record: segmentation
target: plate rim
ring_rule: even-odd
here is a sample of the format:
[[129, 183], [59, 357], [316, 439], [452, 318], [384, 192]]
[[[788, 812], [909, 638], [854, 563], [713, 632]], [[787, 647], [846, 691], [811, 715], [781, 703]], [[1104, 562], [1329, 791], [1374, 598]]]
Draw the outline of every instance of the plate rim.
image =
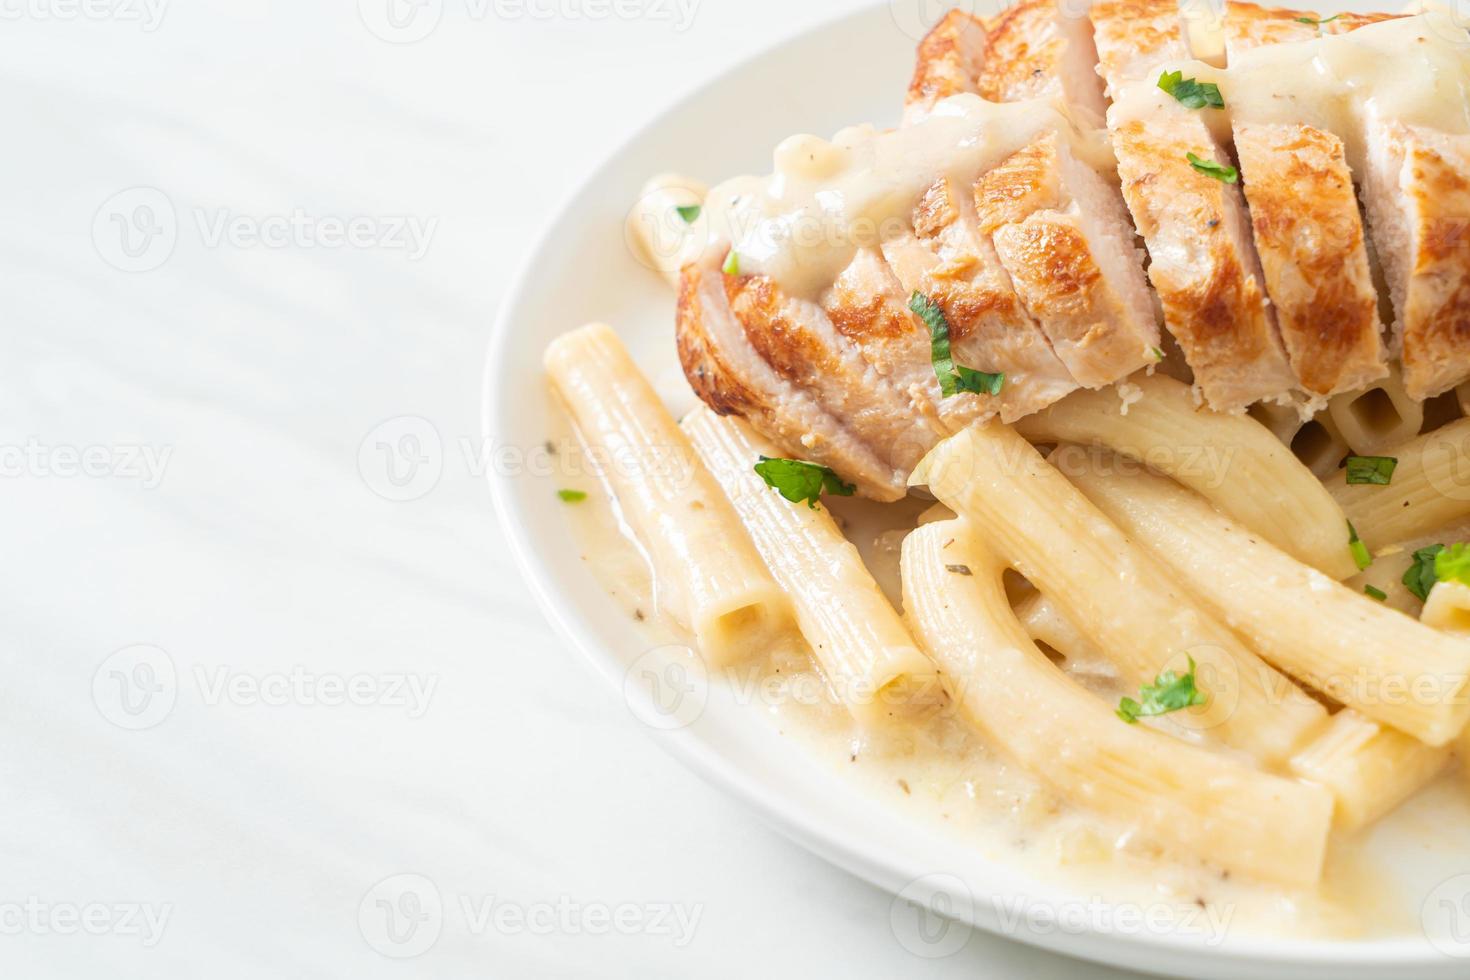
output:
[[[1373, 976], [1384, 968], [1415, 969], [1418, 977], [1456, 976], [1466, 961], [1437, 954], [1421, 942], [1401, 937], [1367, 940], [1306, 940], [1248, 934], [1211, 947], [1190, 936], [1092, 928], [1076, 932], [1058, 931], [1045, 935], [1003, 927], [996, 912], [976, 900], [962, 921], [1000, 938], [1103, 965], [1157, 971], [1188, 962], [1193, 968], [1208, 967], [1213, 975], [1244, 967], [1285, 968], [1290, 975]], [[755, 48], [694, 87], [667, 99], [607, 150], [553, 207], [511, 279], [493, 319], [482, 377], [480, 422], [482, 438], [489, 441], [514, 432], [497, 407], [495, 391], [519, 309], [525, 304], [538, 260], [550, 253], [559, 228], [571, 217], [574, 203], [594, 189], [615, 161], [650, 137], [671, 117], [722, 87], [764, 56], [808, 43], [837, 24], [868, 18], [900, 0], [867, 0], [852, 10], [825, 18], [793, 34], [785, 34]], [[690, 729], [649, 730], [656, 743], [683, 766], [754, 812], [766, 825], [831, 864], [894, 896], [913, 881], [909, 871], [875, 856], [837, 829], [814, 825], [800, 807], [778, 801], [759, 781], [748, 777]], [[534, 601], [555, 632], [615, 690], [623, 691], [623, 674], [580, 612], [574, 593], [560, 584], [551, 568], [540, 560], [518, 500], [515, 477], [490, 467], [485, 473], [498, 523]], [[1023, 895], [1009, 895], [1037, 905], [1056, 905], [1056, 895]], [[1326, 7], [1347, 6], [1338, 0], [1325, 0]], [[987, 858], [987, 863], [1004, 869], [1005, 862]], [[650, 696], [641, 707], [654, 711]]]

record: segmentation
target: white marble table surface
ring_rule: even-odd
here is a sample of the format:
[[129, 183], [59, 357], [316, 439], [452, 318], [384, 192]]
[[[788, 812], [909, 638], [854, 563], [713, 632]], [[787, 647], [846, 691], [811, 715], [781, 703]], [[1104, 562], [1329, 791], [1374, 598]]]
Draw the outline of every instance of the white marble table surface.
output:
[[[175, 977], [870, 976], [1099, 977], [1116, 975], [975, 934], [958, 954], [930, 961], [908, 954], [890, 929], [890, 898], [788, 843], [665, 755], [540, 617], [507, 555], [480, 475], [478, 389], [489, 325], [527, 243], [574, 181], [674, 94], [777, 39], [834, 15], [851, 1], [619, 0], [639, 17], [600, 16], [576, 0], [421, 0], [442, 22], [417, 44], [385, 43], [385, 0], [5, 0], [0, 5], [4, 206], [0, 211], [0, 524], [4, 670], [0, 704], [0, 977]], [[443, 444], [422, 484], [395, 486], [370, 432], [404, 415], [428, 420]]]

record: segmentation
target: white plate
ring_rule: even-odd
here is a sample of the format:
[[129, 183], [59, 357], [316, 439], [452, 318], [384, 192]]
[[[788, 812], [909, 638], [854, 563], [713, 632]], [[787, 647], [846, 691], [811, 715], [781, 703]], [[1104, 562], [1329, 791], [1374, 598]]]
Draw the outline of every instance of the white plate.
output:
[[[614, 324], [652, 378], [675, 371], [670, 293], [660, 278], [640, 264], [623, 240], [623, 221], [645, 178], [671, 170], [710, 179], [770, 170], [769, 149], [792, 132], [830, 133], [856, 122], [895, 123], [912, 62], [918, 9], [934, 4], [894, 0], [807, 33], [739, 66], [690, 96], [631, 138], [573, 194], [531, 253], [501, 312], [490, 349], [485, 392], [485, 433], [496, 448], [534, 452], [553, 430], [539, 358], [554, 335], [596, 319]], [[1426, 941], [1410, 939], [1351, 943], [1300, 942], [1232, 936], [1210, 949], [1198, 937], [1124, 934], [1118, 931], [1004, 928], [995, 900], [1055, 909], [1088, 900], [1032, 879], [1013, 866], [984, 859], [933, 833], [916, 833], [912, 824], [847, 781], [795, 752], [718, 684], [699, 687], [698, 698], [708, 698], [694, 723], [653, 733], [679, 760], [757, 810], [770, 824], [828, 860], [888, 890], [948, 910], [976, 926], [1066, 954], [1136, 969], [1200, 977], [1446, 978], [1465, 975], [1468, 964], [1439, 955]], [[636, 715], [656, 721], [661, 715], [645, 685], [624, 683], [632, 665], [648, 653], [649, 640], [588, 570], [555, 495], [556, 478], [501, 469], [490, 476], [499, 516], [525, 575], [548, 618], [608, 681], [624, 691]]]

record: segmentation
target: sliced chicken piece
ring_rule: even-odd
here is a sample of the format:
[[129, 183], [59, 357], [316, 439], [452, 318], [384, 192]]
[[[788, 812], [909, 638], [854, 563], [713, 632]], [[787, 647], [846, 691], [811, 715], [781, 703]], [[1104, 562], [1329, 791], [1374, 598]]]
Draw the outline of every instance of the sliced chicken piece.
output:
[[1074, 158], [1065, 140], [1048, 133], [980, 178], [974, 191], [981, 232], [989, 236], [1029, 313], [1041, 324], [1058, 356], [1079, 384], [1092, 388], [1104, 387], [1153, 362], [1160, 338], [1153, 302], [1146, 284], [1140, 255], [1121, 197], [1090, 166]]
[[1318, 398], [1361, 388], [1385, 376], [1388, 370], [1378, 299], [1368, 261], [1362, 219], [1342, 139], [1310, 125], [1255, 124], [1238, 120], [1235, 126], [1236, 148], [1268, 292], [1275, 307], [1282, 339], [1301, 387]]
[[1233, 60], [1248, 50], [1265, 45], [1309, 41], [1319, 36], [1321, 15], [1313, 11], [1267, 7], [1235, 0], [1226, 0], [1224, 25], [1226, 32], [1225, 44], [1227, 59]]
[[860, 437], [825, 409], [809, 391], [783, 376], [752, 345], [730, 305], [718, 254], [687, 265], [681, 274], [677, 313], [678, 352], [684, 372], [696, 394], [719, 414], [742, 416], [763, 433], [802, 457], [830, 467], [854, 483], [865, 496], [882, 501], [898, 500], [907, 493], [904, 476]]
[[1100, 0], [1090, 9], [1094, 29], [1094, 41], [1099, 60], [1098, 70], [1110, 88], [1124, 80], [1140, 77], [1163, 61], [1189, 59], [1190, 53], [1178, 3], [1173, 0]]
[[1074, 110], [1081, 109], [1100, 122], [1107, 107], [1096, 70], [1097, 56], [1092, 27], [1084, 5], [1056, 0], [1022, 0], [985, 24], [989, 45], [977, 78], [979, 95], [993, 102], [1012, 102], [1035, 98], [1058, 97]]
[[[981, 233], [969, 190], [950, 178], [942, 178], [929, 189], [914, 212], [914, 234], [886, 241], [883, 251], [904, 291], [922, 293], [940, 305], [949, 321], [952, 350], [956, 363], [990, 373], [1005, 372], [1006, 380], [999, 397], [999, 416], [1008, 422], [1044, 408], [1076, 389], [1077, 384], [1054, 352], [1040, 328], [1027, 313], [988, 237]], [[976, 418], [994, 414], [997, 407], [981, 396], [959, 394], [944, 400], [943, 411], [956, 430]]]
[[1365, 170], [1364, 192], [1371, 229], [1392, 296], [1395, 315], [1394, 346], [1401, 356], [1404, 386], [1412, 398], [1424, 401], [1470, 379], [1470, 137], [1446, 134], [1400, 122], [1370, 117], [1367, 126], [1368, 161]]
[[[946, 434], [957, 430], [973, 418], [995, 412], [974, 395], [959, 395], [943, 400], [932, 362], [932, 346], [926, 329], [908, 308], [909, 292], [889, 267], [881, 250], [863, 247], [822, 298], [821, 305], [837, 331], [856, 345], [876, 372], [906, 397], [914, 415], [929, 421], [930, 427]], [[965, 404], [970, 414], [962, 417], [955, 406]]]
[[1100, 58], [1113, 102], [1108, 119], [1125, 198], [1152, 257], [1149, 274], [1162, 302], [1166, 324], [1184, 352], [1202, 396], [1215, 410], [1237, 412], [1262, 399], [1288, 400], [1295, 383], [1264, 288], [1262, 272], [1240, 188], [1196, 167], [1189, 158], [1227, 168], [1232, 161], [1200, 111], [1188, 109], [1157, 89], [1160, 62], [1187, 59], [1189, 54], [1176, 0], [1110, 0], [1092, 8]]
[[[1377, 293], [1370, 268], [1361, 214], [1342, 136], [1310, 125], [1253, 120], [1245, 109], [1234, 112], [1235, 147], [1268, 292], [1275, 308], [1281, 337], [1300, 385], [1317, 401], [1341, 392], [1355, 390], [1385, 376], [1388, 370]], [[1227, 5], [1226, 49], [1234, 61], [1256, 46], [1314, 40], [1322, 29], [1317, 13], [1233, 2]]]
[[944, 16], [921, 42], [917, 50], [916, 67], [906, 97], [902, 124], [910, 125], [924, 118], [937, 102], [954, 95], [979, 93], [978, 79], [987, 53], [988, 35], [982, 21], [963, 10], [957, 8]]
[[1106, 106], [1095, 69], [1097, 60], [1091, 23], [1082, 9], [1062, 0], [1023, 0], [986, 22], [958, 9], [942, 18], [920, 44], [905, 109], [905, 125], [921, 119], [941, 99], [961, 93], [977, 94], [991, 102], [1013, 102], [1036, 98], [1060, 98], [1069, 108], [1100, 120]]
[[[978, 228], [1005, 270], [1015, 291], [1077, 383], [1093, 388], [1108, 384], [1155, 360], [1150, 350], [1159, 344], [1157, 316], [1124, 204], [1116, 188], [1071, 154], [1067, 141], [1052, 135], [1038, 140], [980, 179], [976, 192]], [[1000, 103], [1047, 97], [1066, 101], [1081, 122], [1101, 124], [1105, 102], [1095, 68], [1097, 56], [1090, 20], [1057, 0], [1024, 0], [977, 29], [957, 13], [946, 17], [921, 47], [912, 93], [941, 91], [923, 79], [953, 78], [964, 72], [977, 72], [974, 83], [980, 97]], [[960, 24], [969, 24], [968, 46], [961, 46]]]

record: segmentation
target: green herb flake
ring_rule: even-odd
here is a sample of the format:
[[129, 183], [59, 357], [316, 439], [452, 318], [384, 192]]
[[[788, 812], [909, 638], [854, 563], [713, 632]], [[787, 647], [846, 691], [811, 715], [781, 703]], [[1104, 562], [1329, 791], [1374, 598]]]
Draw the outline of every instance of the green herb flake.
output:
[[1231, 166], [1220, 164], [1212, 160], [1206, 160], [1191, 152], [1187, 154], [1188, 161], [1194, 169], [1224, 183], [1234, 184], [1238, 182], [1239, 176], [1238, 170]]
[[1303, 16], [1294, 18], [1295, 22], [1318, 27], [1339, 19], [1342, 15], [1338, 14], [1324, 19], [1318, 19], [1307, 16]]
[[1470, 585], [1470, 546], [1465, 543], [1456, 543], [1448, 546], [1435, 555], [1434, 570], [1437, 580], [1443, 582], [1457, 582]]
[[690, 205], [686, 206], [676, 206], [676, 211], [686, 224], [693, 224], [699, 217], [702, 211], [702, 205]]
[[1164, 72], [1158, 80], [1158, 87], [1170, 95], [1187, 108], [1196, 110], [1208, 107], [1217, 109], [1224, 108], [1224, 102], [1218, 85], [1214, 83], [1202, 83], [1195, 79], [1185, 79], [1181, 71]]
[[1386, 601], [1388, 597], [1387, 593], [1371, 585], [1364, 585], [1364, 593], [1368, 596], [1380, 602]]
[[1438, 555], [1446, 549], [1444, 544], [1436, 544], [1414, 551], [1411, 565], [1406, 571], [1401, 580], [1410, 592], [1422, 601], [1426, 601], [1430, 591], [1438, 580], [1436, 565]]
[[1346, 458], [1346, 482], [1351, 485], [1389, 485], [1399, 460], [1393, 457], [1351, 455]]
[[734, 276], [740, 276], [740, 262], [738, 253], [733, 249], [731, 249], [722, 267], [722, 271], [725, 275]]
[[1162, 363], [1165, 359], [1164, 351], [1158, 347], [1152, 347], [1149, 349], [1156, 362]]
[[944, 312], [936, 302], [916, 290], [911, 296], [908, 305], [909, 309], [925, 323], [931, 338], [931, 360], [941, 388], [942, 397], [947, 398], [961, 391], [978, 394], [999, 395], [1004, 386], [1005, 372], [987, 373], [955, 364], [952, 358], [949, 325]]
[[1373, 559], [1365, 543], [1361, 541], [1350, 520], [1347, 524], [1349, 535], [1348, 543], [1351, 554], [1359, 570], [1364, 570], [1372, 564]]
[[1127, 697], [1121, 699], [1116, 713], [1122, 720], [1130, 724], [1136, 724], [1141, 717], [1162, 715], [1206, 703], [1207, 697], [1196, 687], [1196, 665], [1193, 657], [1188, 657], [1189, 671], [1181, 676], [1171, 670], [1161, 671], [1152, 685], [1142, 685], [1140, 689], [1141, 702]]
[[583, 501], [587, 499], [588, 494], [584, 491], [569, 489], [561, 489], [556, 493], [560, 500], [567, 503], [575, 503]]
[[789, 459], [778, 459], [761, 456], [754, 469], [767, 485], [793, 503], [806, 502], [809, 508], [814, 509], [821, 495], [825, 493], [841, 496], [852, 496], [856, 490], [855, 485], [844, 483], [830, 468], [809, 462]]

